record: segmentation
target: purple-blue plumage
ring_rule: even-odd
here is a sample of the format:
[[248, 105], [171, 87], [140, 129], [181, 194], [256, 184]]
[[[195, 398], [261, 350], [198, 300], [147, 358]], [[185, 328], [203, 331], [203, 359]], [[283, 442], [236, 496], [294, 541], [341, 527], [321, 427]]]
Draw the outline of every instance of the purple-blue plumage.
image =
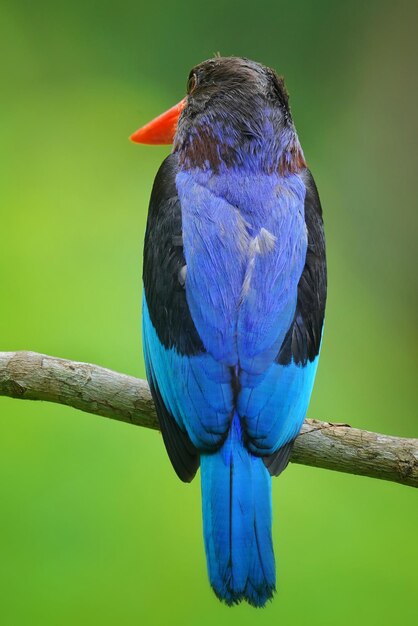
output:
[[143, 324], [144, 350], [148, 376], [168, 453], [180, 478], [192, 480], [200, 456], [205, 544], [210, 581], [217, 595], [229, 605], [245, 599], [254, 606], [263, 606], [275, 590], [275, 576], [271, 532], [271, 474], [277, 474], [287, 465], [292, 441], [300, 430], [308, 406], [318, 362], [326, 294], [325, 252], [320, 205], [316, 188], [306, 166], [291, 117], [283, 82], [269, 69], [245, 59], [216, 58], [193, 69], [190, 92], [178, 125], [173, 152], [160, 169], [152, 194], [144, 249], [144, 291]]
[[275, 359], [295, 313], [298, 282], [305, 262], [307, 242], [304, 214], [305, 186], [298, 176], [292, 175], [288, 181], [277, 174], [252, 174], [241, 168], [235, 172], [227, 172], [214, 176], [212, 171], [189, 170], [178, 172], [176, 181], [182, 209], [184, 253], [187, 265], [186, 296], [194, 322], [206, 348], [218, 359], [231, 366], [237, 365], [250, 374], [259, 374]]

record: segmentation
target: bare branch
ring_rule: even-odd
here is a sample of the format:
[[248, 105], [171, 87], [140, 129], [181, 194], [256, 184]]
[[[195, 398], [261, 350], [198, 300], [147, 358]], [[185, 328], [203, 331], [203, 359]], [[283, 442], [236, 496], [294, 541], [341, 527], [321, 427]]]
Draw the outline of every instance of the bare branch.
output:
[[[158, 422], [148, 385], [145, 381], [94, 365], [66, 360], [31, 352], [0, 352], [0, 395], [29, 400], [41, 400], [63, 404], [91, 413], [141, 426], [158, 430]], [[416, 487], [418, 486], [418, 439], [410, 439], [388, 436], [352, 428], [345, 424], [328, 423], [316, 420], [306, 420], [301, 432], [296, 441], [291, 458], [292, 462], [344, 472], [388, 480]]]

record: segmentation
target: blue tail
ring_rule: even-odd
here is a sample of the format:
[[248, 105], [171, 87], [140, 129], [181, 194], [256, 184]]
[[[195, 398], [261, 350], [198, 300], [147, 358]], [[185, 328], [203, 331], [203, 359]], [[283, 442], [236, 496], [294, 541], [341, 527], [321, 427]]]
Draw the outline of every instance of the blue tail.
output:
[[271, 478], [261, 458], [255, 457], [244, 447], [239, 417], [235, 415], [227, 438], [223, 446], [218, 452], [208, 455], [201, 455], [201, 472], [204, 538], [209, 576], [211, 584], [218, 598], [231, 605], [244, 600], [257, 607], [262, 607], [272, 596], [275, 590], [275, 567], [271, 533]]

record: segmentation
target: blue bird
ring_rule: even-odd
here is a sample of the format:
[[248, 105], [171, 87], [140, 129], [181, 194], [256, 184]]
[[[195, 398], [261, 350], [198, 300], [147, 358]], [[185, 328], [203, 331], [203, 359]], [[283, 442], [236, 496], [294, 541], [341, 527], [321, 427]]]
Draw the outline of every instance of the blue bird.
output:
[[326, 266], [322, 211], [316, 187], [305, 160], [293, 123], [284, 82], [272, 69], [244, 58], [220, 57], [203, 62], [190, 72], [185, 100], [134, 133], [131, 140], [141, 143], [172, 143], [174, 147], [159, 169], [152, 190], [145, 238], [143, 276], [143, 342], [147, 375], [168, 455], [180, 479], [191, 482], [200, 464], [204, 541], [210, 582], [216, 596], [230, 606], [244, 600], [256, 607], [262, 607], [274, 594], [276, 583], [272, 535], [271, 477], [284, 471], [306, 414], [318, 363], [326, 299]]

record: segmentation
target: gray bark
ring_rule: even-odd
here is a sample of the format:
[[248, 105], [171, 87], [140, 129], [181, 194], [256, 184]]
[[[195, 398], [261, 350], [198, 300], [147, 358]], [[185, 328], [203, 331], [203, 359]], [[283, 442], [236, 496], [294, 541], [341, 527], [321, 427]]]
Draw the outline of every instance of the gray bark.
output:
[[[95, 365], [71, 361], [31, 352], [0, 352], [0, 395], [29, 400], [42, 400], [67, 405], [86, 412], [153, 429], [159, 429], [156, 413], [147, 382], [142, 380]], [[291, 458], [292, 462], [349, 473], [383, 479], [418, 487], [418, 440], [389, 436], [352, 428], [348, 425], [307, 419], [295, 443]]]

